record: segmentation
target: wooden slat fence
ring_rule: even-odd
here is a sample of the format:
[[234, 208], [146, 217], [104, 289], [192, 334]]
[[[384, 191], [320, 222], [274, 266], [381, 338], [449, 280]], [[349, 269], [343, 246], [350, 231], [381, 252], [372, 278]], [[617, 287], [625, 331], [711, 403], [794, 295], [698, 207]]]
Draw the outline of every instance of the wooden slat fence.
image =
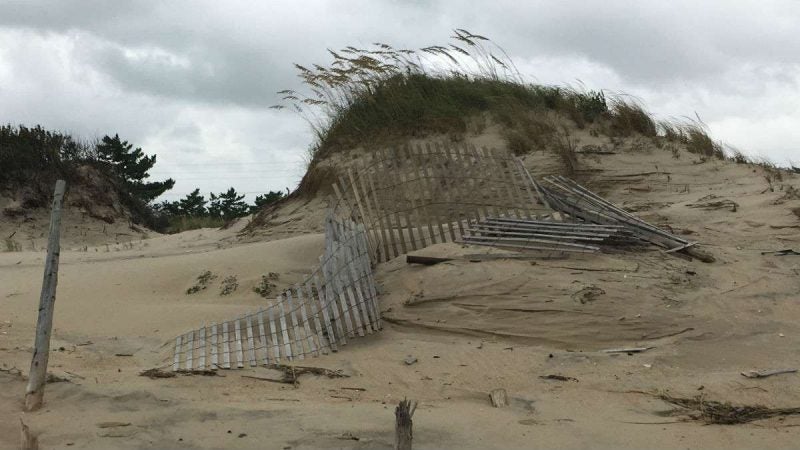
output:
[[334, 210], [337, 217], [343, 217], [365, 225], [370, 257], [376, 263], [387, 261], [401, 255], [433, 244], [459, 241], [468, 234], [469, 224], [495, 217], [529, 219], [552, 212], [545, 208], [537, 191], [538, 187], [519, 159], [507, 152], [480, 148], [467, 144], [452, 144], [448, 143], [397, 147], [391, 150], [375, 151], [353, 164], [334, 186]]
[[375, 333], [382, 327], [375, 283], [368, 251], [368, 242], [364, 226], [348, 220], [337, 220], [331, 214], [326, 221], [325, 250], [320, 263], [306, 280], [286, 290], [267, 306], [255, 312], [227, 321], [203, 326], [175, 338], [172, 353], [166, 360], [174, 371], [186, 371], [228, 369], [282, 364], [336, 351], [352, 337]]

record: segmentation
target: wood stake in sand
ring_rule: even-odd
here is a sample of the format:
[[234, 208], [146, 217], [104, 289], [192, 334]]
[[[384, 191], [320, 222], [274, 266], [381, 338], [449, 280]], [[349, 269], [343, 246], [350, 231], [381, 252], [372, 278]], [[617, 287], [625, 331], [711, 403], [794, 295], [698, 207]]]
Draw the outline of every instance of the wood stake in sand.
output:
[[39, 450], [38, 438], [31, 433], [29, 427], [20, 419], [21, 428], [20, 443], [20, 448], [23, 450]]
[[395, 450], [411, 450], [412, 446], [413, 434], [412, 430], [413, 424], [412, 417], [417, 406], [417, 402], [404, 399], [396, 408], [395, 414], [396, 416], [396, 423]]
[[40, 408], [42, 404], [47, 371], [57, 280], [60, 245], [60, 229], [62, 204], [65, 191], [65, 181], [59, 179], [56, 183], [51, 217], [47, 256], [45, 267], [38, 314], [36, 335], [33, 355], [26, 392], [25, 407], [28, 412]]

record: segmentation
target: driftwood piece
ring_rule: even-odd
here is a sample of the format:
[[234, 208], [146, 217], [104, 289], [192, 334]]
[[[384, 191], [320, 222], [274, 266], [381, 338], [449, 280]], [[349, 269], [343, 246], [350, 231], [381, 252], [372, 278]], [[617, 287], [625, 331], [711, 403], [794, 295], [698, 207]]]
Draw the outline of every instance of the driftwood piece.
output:
[[566, 382], [572, 381], [573, 382], [579, 382], [578, 378], [554, 374], [551, 374], [547, 375], [539, 376], [540, 379], [551, 380], [561, 381]]
[[758, 371], [754, 370], [743, 372], [741, 372], [741, 375], [750, 378], [764, 378], [779, 374], [794, 373], [798, 372], [798, 369], [788, 368], [786, 369], [762, 370]]
[[603, 353], [640, 353], [656, 347], [641, 347], [619, 348], [615, 348], [602, 350]]
[[57, 283], [60, 248], [60, 230], [62, 206], [66, 185], [64, 180], [57, 180], [55, 187], [50, 224], [48, 246], [38, 313], [35, 342], [25, 399], [25, 410], [30, 411], [39, 409], [42, 405], [47, 373], [47, 368], [50, 350], [50, 342]]
[[508, 398], [507, 393], [505, 389], [495, 389], [490, 392], [490, 400], [493, 406], [497, 408], [500, 408], [508, 406]]
[[411, 264], [433, 265], [453, 260], [453, 258], [430, 257], [424, 256], [410, 255], [406, 255], [406, 263]]
[[417, 406], [417, 402], [405, 399], [400, 402], [395, 411], [396, 422], [395, 427], [395, 450], [412, 450], [413, 430], [413, 423], [412, 418]]
[[36, 436], [32, 434], [28, 426], [20, 419], [21, 428], [20, 441], [20, 448], [23, 450], [39, 450], [38, 439]]

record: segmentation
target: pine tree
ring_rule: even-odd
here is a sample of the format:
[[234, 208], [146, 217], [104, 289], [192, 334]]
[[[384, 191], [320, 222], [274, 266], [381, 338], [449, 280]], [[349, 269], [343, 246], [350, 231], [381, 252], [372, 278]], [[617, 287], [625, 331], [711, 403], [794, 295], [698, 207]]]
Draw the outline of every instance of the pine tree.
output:
[[166, 200], [159, 203], [153, 205], [153, 210], [163, 215], [170, 216], [176, 216], [180, 214], [180, 203], [177, 201], [173, 201], [171, 202]]
[[241, 217], [248, 214], [250, 207], [247, 203], [243, 201], [245, 195], [239, 195], [232, 186], [228, 191], [217, 195], [210, 193], [210, 205], [208, 209], [210, 215], [223, 218], [225, 220], [229, 220], [234, 218]]
[[193, 191], [184, 198], [178, 201], [178, 206], [176, 214], [188, 216], [193, 216], [197, 217], [206, 215], [209, 212], [206, 208], [207, 201], [205, 200], [204, 196], [200, 195], [200, 191], [199, 188]]
[[263, 207], [271, 204], [276, 202], [284, 197], [283, 191], [271, 191], [266, 194], [262, 195], [257, 195], [255, 198], [255, 204], [250, 207], [250, 213], [254, 213], [260, 211]]
[[147, 204], [174, 186], [175, 181], [171, 178], [160, 182], [144, 182], [149, 176], [148, 171], [156, 164], [156, 155], [149, 156], [144, 153], [141, 148], [135, 148], [126, 141], [121, 141], [117, 134], [113, 138], [104, 135], [101, 142], [96, 145], [98, 160], [108, 163], [127, 186], [132, 195], [140, 199]]

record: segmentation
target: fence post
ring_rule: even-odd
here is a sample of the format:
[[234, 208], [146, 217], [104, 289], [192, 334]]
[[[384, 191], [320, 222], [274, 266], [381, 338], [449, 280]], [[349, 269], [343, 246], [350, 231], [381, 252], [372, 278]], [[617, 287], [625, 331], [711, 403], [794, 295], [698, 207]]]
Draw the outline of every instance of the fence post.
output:
[[60, 229], [62, 204], [65, 191], [65, 181], [60, 179], [56, 183], [51, 216], [48, 246], [38, 313], [37, 325], [34, 348], [25, 399], [25, 410], [30, 411], [39, 409], [42, 405], [47, 371], [57, 281], [60, 246]]
[[400, 402], [395, 411], [396, 421], [395, 432], [396, 430], [395, 441], [395, 450], [412, 450], [412, 442], [413, 438], [412, 427], [413, 426], [412, 417], [415, 411], [418, 402], [405, 400]]

